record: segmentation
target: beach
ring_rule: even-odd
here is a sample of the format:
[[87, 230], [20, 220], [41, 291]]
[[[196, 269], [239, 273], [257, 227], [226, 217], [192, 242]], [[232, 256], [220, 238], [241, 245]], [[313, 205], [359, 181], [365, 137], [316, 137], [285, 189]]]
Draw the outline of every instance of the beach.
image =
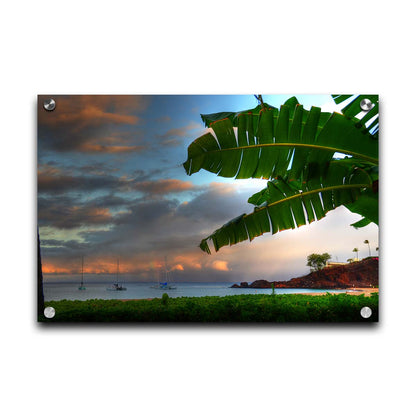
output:
[[[337, 295], [341, 293], [345, 293], [350, 295], [354, 295], [356, 296], [364, 294], [365, 297], [370, 297], [372, 293], [378, 293], [380, 289], [376, 288], [348, 288], [347, 287], [346, 292], [332, 293], [330, 294]], [[313, 293], [302, 293], [300, 294], [311, 296], [316, 296], [325, 295], [329, 292], [315, 292]]]

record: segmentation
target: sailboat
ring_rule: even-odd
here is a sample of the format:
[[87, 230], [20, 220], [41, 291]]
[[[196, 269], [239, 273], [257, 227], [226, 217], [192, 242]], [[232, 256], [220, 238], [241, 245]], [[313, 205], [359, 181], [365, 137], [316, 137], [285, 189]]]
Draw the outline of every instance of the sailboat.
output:
[[114, 291], [122, 291], [127, 290], [125, 286], [124, 288], [118, 281], [119, 269], [119, 261], [117, 258], [117, 268], [116, 281], [112, 286], [107, 288], [107, 290]]
[[158, 275], [158, 284], [151, 287], [157, 289], [162, 290], [173, 290], [177, 288], [174, 286], [169, 282], [168, 275], [167, 260], [165, 256], [165, 281], [161, 282]]
[[81, 275], [81, 282], [79, 287], [77, 288], [80, 290], [86, 290], [86, 287], [84, 286], [83, 275], [83, 270], [84, 260], [84, 256], [82, 256], [82, 260]]

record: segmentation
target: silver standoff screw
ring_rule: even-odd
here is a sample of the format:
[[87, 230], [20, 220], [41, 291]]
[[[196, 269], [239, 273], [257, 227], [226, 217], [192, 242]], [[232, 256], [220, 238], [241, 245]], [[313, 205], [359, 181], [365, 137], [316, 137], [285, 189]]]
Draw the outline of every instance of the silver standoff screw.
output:
[[369, 99], [365, 98], [366, 99], [361, 100], [360, 104], [360, 108], [364, 111], [368, 111], [374, 107], [374, 104]]
[[363, 307], [360, 312], [361, 316], [366, 319], [370, 317], [372, 315], [372, 311], [371, 308], [367, 307]]
[[53, 111], [55, 109], [56, 105], [56, 103], [54, 99], [50, 98], [50, 99], [45, 100], [43, 104], [45, 110], [49, 111]]
[[55, 309], [52, 307], [46, 307], [44, 310], [44, 314], [46, 318], [53, 318], [55, 315]]

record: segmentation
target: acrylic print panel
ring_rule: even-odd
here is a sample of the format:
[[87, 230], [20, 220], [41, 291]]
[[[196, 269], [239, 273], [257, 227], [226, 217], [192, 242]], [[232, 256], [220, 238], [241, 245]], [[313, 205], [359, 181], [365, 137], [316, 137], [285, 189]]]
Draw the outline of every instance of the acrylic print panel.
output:
[[47, 322], [369, 322], [378, 321], [378, 95], [317, 95], [145, 95], [141, 96], [91, 95], [38, 96], [38, 321]]

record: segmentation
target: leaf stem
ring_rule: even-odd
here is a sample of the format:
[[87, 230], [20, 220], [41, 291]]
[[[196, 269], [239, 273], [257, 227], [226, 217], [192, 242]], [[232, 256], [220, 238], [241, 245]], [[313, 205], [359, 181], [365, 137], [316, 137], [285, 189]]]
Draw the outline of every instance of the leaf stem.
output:
[[216, 150], [211, 150], [206, 153], [209, 153], [238, 150], [252, 149], [266, 147], [301, 147], [313, 149], [317, 149], [346, 154], [360, 158], [377, 165], [378, 163], [378, 159], [362, 154], [355, 152], [349, 150], [313, 144], [299, 143], [266, 143], [264, 144], [257, 144], [253, 145], [241, 146], [229, 148], [223, 148]]

